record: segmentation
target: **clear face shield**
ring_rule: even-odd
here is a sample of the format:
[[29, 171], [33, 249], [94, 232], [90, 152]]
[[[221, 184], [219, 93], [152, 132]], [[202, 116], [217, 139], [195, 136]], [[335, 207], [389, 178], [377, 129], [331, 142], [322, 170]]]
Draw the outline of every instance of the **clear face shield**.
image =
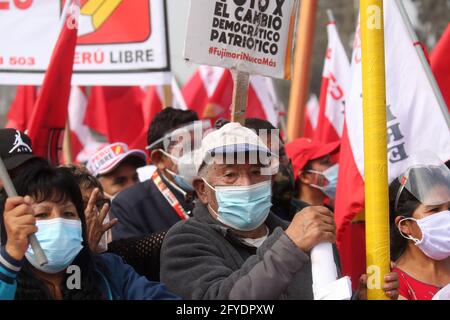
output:
[[178, 185], [184, 189], [192, 192], [192, 182], [196, 174], [196, 168], [195, 164], [199, 155], [197, 151], [201, 146], [203, 138], [213, 130], [210, 120], [199, 120], [175, 129], [168, 133], [163, 137], [146, 148], [151, 150], [155, 149], [159, 149], [165, 156], [169, 157], [176, 166], [176, 172], [168, 171], [175, 179]]
[[401, 194], [404, 189], [408, 190], [414, 197], [424, 205], [431, 206], [441, 205], [450, 201], [450, 169], [436, 156], [429, 152], [423, 152], [410, 158], [408, 169], [398, 178], [401, 185], [398, 191], [395, 202], [395, 210], [398, 210], [398, 204]]

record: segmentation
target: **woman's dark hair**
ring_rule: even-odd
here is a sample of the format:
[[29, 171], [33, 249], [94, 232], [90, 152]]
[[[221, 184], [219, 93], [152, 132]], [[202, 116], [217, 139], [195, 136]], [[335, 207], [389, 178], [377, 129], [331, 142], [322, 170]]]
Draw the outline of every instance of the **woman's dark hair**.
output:
[[[394, 261], [398, 259], [404, 252], [408, 244], [408, 240], [402, 237], [395, 222], [395, 218], [399, 216], [407, 218], [412, 216], [414, 212], [421, 204], [421, 203], [406, 187], [402, 189], [399, 197], [397, 207], [395, 202], [401, 185], [399, 179], [395, 179], [391, 184], [389, 188], [389, 201], [390, 221], [391, 259]], [[425, 176], [431, 177], [435, 187], [441, 185], [448, 186], [448, 177], [445, 177], [439, 167], [425, 166], [423, 167], [411, 169], [408, 175], [409, 180], [414, 181], [416, 183], [420, 183], [420, 177]], [[432, 192], [432, 188], [427, 191]]]
[[397, 208], [395, 208], [395, 203], [399, 189], [400, 189], [401, 185], [398, 179], [395, 179], [391, 184], [389, 188], [389, 207], [390, 219], [389, 217], [390, 225], [390, 242], [391, 260], [395, 261], [400, 258], [407, 246], [408, 240], [402, 237], [395, 222], [395, 218], [398, 216], [402, 216], [406, 218], [411, 217], [415, 210], [419, 207], [421, 203], [404, 187], [401, 193], [398, 202]]
[[[61, 285], [62, 292], [64, 300], [84, 300], [101, 299], [105, 298], [100, 290], [101, 278], [96, 269], [92, 254], [87, 243], [86, 224], [84, 213], [82, 196], [77, 182], [68, 168], [39, 167], [34, 167], [26, 171], [19, 174], [13, 181], [17, 191], [20, 196], [28, 195], [38, 202], [49, 201], [59, 203], [70, 201], [75, 205], [82, 226], [83, 248], [77, 256], [72, 264], [80, 267], [81, 273], [81, 290], [69, 290], [66, 286], [66, 278]], [[47, 300], [53, 299], [45, 284], [34, 275], [31, 264], [26, 262], [19, 273], [17, 279], [17, 283], [16, 300]], [[6, 243], [6, 233], [4, 228], [3, 217], [1, 217], [2, 237], [2, 243]]]

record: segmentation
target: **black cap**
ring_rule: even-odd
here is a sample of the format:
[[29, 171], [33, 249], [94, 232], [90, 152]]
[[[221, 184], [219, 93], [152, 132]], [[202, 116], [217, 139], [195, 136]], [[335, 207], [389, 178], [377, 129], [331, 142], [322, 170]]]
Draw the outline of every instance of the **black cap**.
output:
[[25, 134], [15, 129], [0, 129], [0, 156], [4, 163], [7, 170], [11, 170], [16, 168], [28, 161], [32, 159], [36, 158], [32, 151], [31, 139]]

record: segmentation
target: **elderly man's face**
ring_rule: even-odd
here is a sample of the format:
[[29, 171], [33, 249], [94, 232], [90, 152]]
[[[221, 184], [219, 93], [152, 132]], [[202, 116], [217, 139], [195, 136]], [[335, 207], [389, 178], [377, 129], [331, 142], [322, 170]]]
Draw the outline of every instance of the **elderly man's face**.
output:
[[[208, 166], [203, 177], [212, 187], [221, 186], [247, 186], [257, 184], [271, 179], [273, 176], [261, 174], [262, 165], [255, 164], [213, 164]], [[205, 204], [209, 204], [214, 211], [218, 212], [218, 204], [215, 195], [215, 191], [206, 185], [203, 180], [196, 180], [194, 183], [199, 199]]]

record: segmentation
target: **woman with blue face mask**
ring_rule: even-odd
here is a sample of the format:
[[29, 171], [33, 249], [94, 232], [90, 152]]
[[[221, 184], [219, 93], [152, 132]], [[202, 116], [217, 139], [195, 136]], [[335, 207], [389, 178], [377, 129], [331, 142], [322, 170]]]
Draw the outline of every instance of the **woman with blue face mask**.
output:
[[[0, 300], [89, 300], [138, 299], [176, 299], [177, 297], [168, 292], [162, 284], [148, 281], [139, 275], [118, 257], [111, 254], [95, 255], [88, 247], [82, 196], [75, 179], [67, 168], [37, 168], [26, 172], [16, 178], [14, 184], [20, 197], [9, 198], [6, 200], [2, 226], [2, 245], [0, 253]], [[44, 266], [39, 264], [28, 242], [28, 236], [34, 232], [48, 260]]]
[[405, 174], [394, 180], [390, 186], [390, 219], [391, 241], [391, 258], [396, 264], [394, 271], [399, 274], [399, 299], [406, 300], [431, 300], [436, 293], [450, 283], [450, 170], [443, 166], [418, 166], [407, 170]]

